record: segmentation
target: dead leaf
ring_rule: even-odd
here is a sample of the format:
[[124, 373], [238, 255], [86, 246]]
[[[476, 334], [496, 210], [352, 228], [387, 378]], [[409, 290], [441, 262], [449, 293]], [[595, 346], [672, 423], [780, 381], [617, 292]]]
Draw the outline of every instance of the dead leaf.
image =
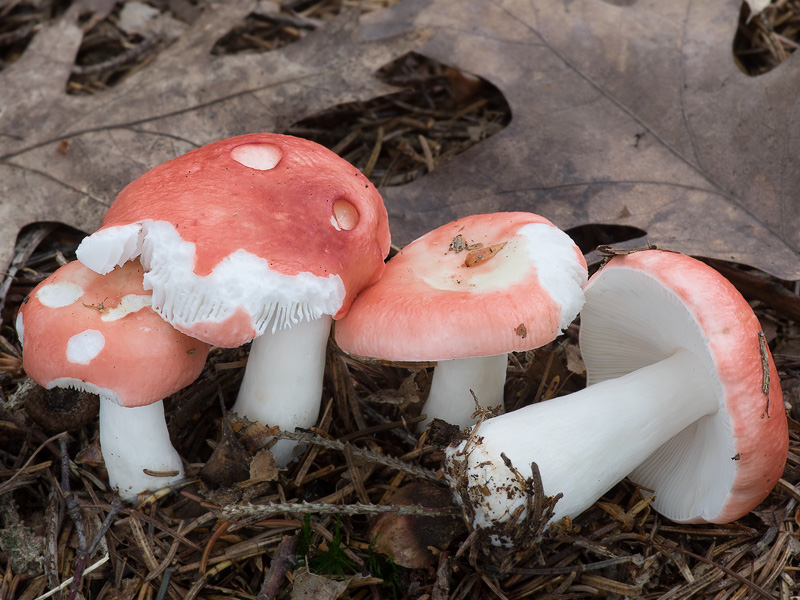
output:
[[269, 449], [264, 448], [256, 453], [249, 465], [250, 473], [250, 481], [276, 481], [278, 478], [278, 470], [275, 463], [275, 457]]
[[246, 132], [275, 131], [331, 105], [372, 97], [393, 90], [373, 77], [375, 70], [416, 48], [426, 37], [418, 31], [380, 41], [362, 41], [357, 32], [357, 9], [344, 10], [338, 18], [293, 44], [272, 52], [215, 56], [210, 52], [215, 43], [257, 8], [255, 0], [239, 0], [209, 5], [178, 40], [158, 54], [154, 61], [116, 86], [92, 96], [71, 96], [64, 93], [83, 34], [78, 22], [77, 8], [41, 28], [20, 58], [0, 73], [0, 272], [7, 270], [18, 231], [27, 224], [43, 221], [61, 222], [89, 233], [98, 227], [109, 204], [123, 186], [151, 167], [208, 142]]
[[371, 16], [365, 34], [372, 39], [418, 28], [433, 28], [436, 32], [421, 53], [491, 81], [506, 95], [514, 118], [506, 129], [410, 185], [384, 190], [395, 244], [403, 245], [429, 229], [467, 214], [503, 210], [528, 210], [544, 215], [564, 229], [595, 223], [627, 225], [647, 231], [647, 239], [660, 247], [752, 265], [785, 279], [800, 279], [800, 204], [794, 198], [800, 186], [800, 113], [795, 106], [800, 90], [800, 56], [793, 56], [767, 75], [748, 77], [737, 68], [731, 50], [742, 0], [664, 2], [640, 0], [625, 7], [595, 0], [504, 0], [466, 3], [455, 0], [408, 0]]
[[292, 600], [337, 600], [348, 587], [348, 581], [337, 581], [318, 575], [310, 573], [307, 569], [301, 569], [296, 571], [292, 589]]
[[227, 421], [223, 418], [223, 429], [221, 438], [217, 443], [211, 455], [200, 471], [200, 475], [206, 482], [223, 487], [229, 487], [238, 482], [246, 480], [250, 477], [250, 465], [252, 458], [231, 428]]
[[[368, 535], [375, 551], [389, 556], [399, 565], [409, 568], [433, 567], [437, 561], [437, 554], [466, 532], [464, 522], [460, 519], [444, 517], [429, 517], [386, 513], [374, 518], [368, 530]], [[447, 488], [424, 481], [416, 481], [405, 485], [398, 490], [388, 499], [387, 504], [396, 505], [408, 505], [417, 504], [425, 507], [439, 509], [453, 505], [452, 492]]]
[[569, 372], [584, 376], [586, 372], [586, 367], [582, 357], [578, 346], [574, 344], [570, 344], [565, 347], [566, 362], [566, 366]]

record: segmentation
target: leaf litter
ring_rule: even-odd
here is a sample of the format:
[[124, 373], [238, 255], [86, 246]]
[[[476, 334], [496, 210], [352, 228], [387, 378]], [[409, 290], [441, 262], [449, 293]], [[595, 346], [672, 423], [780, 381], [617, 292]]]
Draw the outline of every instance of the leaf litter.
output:
[[[326, 407], [318, 426], [301, 435], [310, 442], [302, 460], [284, 472], [242, 470], [231, 483], [229, 470], [202, 481], [198, 474], [217, 457], [224, 431], [237, 455], [260, 456], [272, 432], [257, 424], [224, 421], [224, 407], [234, 400], [247, 350], [214, 350], [200, 379], [166, 403], [173, 437], [193, 476], [185, 485], [151, 494], [133, 506], [120, 506], [109, 491], [97, 449], [97, 422], [81, 425], [68, 436], [45, 429], [24, 410], [31, 387], [24, 384], [19, 345], [9, 324], [28, 291], [66, 260], [71, 260], [82, 233], [65, 227], [29, 226], [24, 232], [40, 239], [32, 247], [21, 236], [14, 254], [15, 276], [4, 289], [0, 351], [0, 492], [4, 534], [0, 552], [0, 597], [32, 600], [66, 582], [61, 598], [270, 598], [291, 592], [293, 597], [368, 598], [526, 598], [643, 597], [669, 599], [789, 598], [797, 595], [800, 512], [800, 440], [794, 423], [786, 472], [778, 487], [758, 510], [731, 525], [676, 525], [659, 517], [630, 482], [622, 482], [575, 522], [558, 524], [539, 545], [521, 549], [500, 561], [461, 548], [464, 537], [445, 547], [432, 546], [433, 566], [411, 570], [378, 560], [368, 533], [374, 505], [394, 510], [390, 497], [421, 477], [435, 484], [443, 440], [414, 434], [419, 402], [382, 403], [378, 413], [373, 399], [424, 390], [431, 374], [422, 367], [411, 375], [397, 366], [363, 363], [344, 356], [331, 344], [325, 382]], [[347, 142], [342, 148], [362, 170], [372, 165], [372, 180], [414, 179], [431, 166], [419, 137], [433, 131], [421, 117], [436, 116], [441, 140], [466, 138], [458, 119], [472, 114], [470, 126], [502, 122], [495, 114], [473, 110], [475, 95], [454, 103], [459, 77], [443, 75], [448, 68], [414, 54], [394, 67], [423, 81], [398, 102], [381, 99], [338, 107], [333, 114], [350, 116], [336, 129], [329, 114], [294, 126], [308, 134], [324, 132], [328, 145]], [[754, 305], [772, 347], [793, 416], [800, 416], [800, 333], [784, 307], [799, 305], [795, 287], [750, 268], [714, 263], [736, 273], [731, 278]], [[583, 374], [570, 370], [580, 325], [572, 325], [561, 342], [510, 358], [506, 405], [515, 408], [581, 388]], [[36, 549], [35, 556], [18, 553], [24, 547]]]
[[747, 264], [786, 279], [800, 279], [800, 211], [794, 192], [800, 185], [797, 97], [800, 93], [800, 62], [792, 55], [771, 71], [754, 77], [744, 73], [730, 51], [741, 14], [741, 0], [685, 1], [681, 2], [576, 0], [554, 4], [548, 0], [504, 0], [464, 4], [458, 0], [408, 0], [364, 17], [364, 34], [368, 40], [426, 27], [435, 33], [416, 51], [490, 81], [507, 97], [513, 117], [506, 129], [420, 180], [384, 191], [396, 243], [402, 246], [427, 230], [467, 214], [505, 210], [527, 210], [546, 215], [563, 230], [591, 224], [616, 224], [643, 230], [652, 244], [690, 254]]

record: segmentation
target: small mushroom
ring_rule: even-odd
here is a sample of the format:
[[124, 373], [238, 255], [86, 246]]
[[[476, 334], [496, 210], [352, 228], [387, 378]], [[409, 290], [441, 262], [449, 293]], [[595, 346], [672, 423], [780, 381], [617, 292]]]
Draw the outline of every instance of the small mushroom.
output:
[[483, 407], [502, 406], [508, 352], [535, 349], [555, 339], [573, 320], [583, 304], [582, 287], [587, 280], [586, 262], [574, 242], [548, 220], [532, 213], [513, 212], [467, 216], [428, 233], [406, 246], [388, 262], [382, 278], [359, 295], [347, 315], [335, 324], [336, 343], [349, 354], [395, 361], [436, 361], [430, 393], [422, 410], [428, 416], [422, 427], [435, 418], [460, 426], [474, 425], [475, 406], [472, 391]]
[[19, 311], [16, 324], [19, 337], [23, 344], [23, 365], [28, 376], [47, 389], [66, 387], [97, 394], [100, 399], [100, 442], [111, 485], [125, 500], [149, 489], [157, 489], [184, 477], [180, 457], [171, 445], [164, 415], [163, 399], [194, 381], [203, 369], [209, 345], [182, 334], [163, 321], [150, 307], [150, 294], [142, 288], [143, 269], [136, 260], [101, 276], [75, 261], [60, 268], [34, 289]]
[[[83, 263], [100, 274], [139, 256], [146, 270], [144, 285], [153, 291], [153, 308], [169, 323], [186, 334], [217, 346], [234, 347], [253, 340], [244, 378], [233, 411], [249, 419], [291, 430], [315, 424], [319, 412], [326, 347], [332, 318], [344, 316], [358, 292], [381, 276], [390, 243], [387, 213], [381, 197], [373, 185], [353, 166], [319, 144], [291, 136], [262, 133], [234, 137], [204, 146], [151, 169], [122, 190], [106, 214], [102, 227], [82, 242], [76, 254]], [[272, 448], [280, 464], [286, 464], [293, 456], [296, 443], [282, 439]]]
[[[704, 263], [677, 253], [649, 250], [614, 258], [588, 281], [581, 319], [580, 346], [587, 369], [588, 387], [576, 393], [535, 404], [481, 423], [469, 438], [451, 446], [445, 451], [444, 468], [458, 499], [469, 506], [473, 527], [491, 530], [528, 502], [522, 482], [532, 475], [531, 463], [537, 463], [545, 496], [563, 495], [556, 503], [551, 523], [565, 516], [576, 517], [625, 476], [655, 496], [652, 506], [667, 518], [680, 523], [726, 523], [745, 515], [767, 496], [782, 474], [788, 447], [787, 423], [778, 376], [758, 321], [748, 303], [726, 279]], [[507, 543], [501, 535], [490, 535], [495, 544]]]

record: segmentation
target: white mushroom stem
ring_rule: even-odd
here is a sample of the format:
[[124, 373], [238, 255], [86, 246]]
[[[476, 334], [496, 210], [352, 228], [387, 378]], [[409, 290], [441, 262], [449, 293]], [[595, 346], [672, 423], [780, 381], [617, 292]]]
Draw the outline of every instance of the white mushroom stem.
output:
[[507, 364], [507, 354], [492, 356], [439, 361], [434, 370], [430, 392], [421, 412], [427, 415], [427, 419], [419, 424], [419, 431], [423, 430], [435, 417], [460, 427], [472, 426], [475, 422], [471, 415], [476, 411], [474, 394], [481, 406], [485, 409], [498, 406], [502, 407], [503, 403]]
[[135, 499], [137, 494], [150, 490], [157, 490], [184, 478], [184, 472], [180, 457], [171, 444], [165, 420], [163, 401], [159, 401], [147, 406], [128, 408], [101, 394], [99, 415], [100, 425], [100, 443], [111, 487], [117, 489], [121, 498], [125, 500]]
[[[704, 416], [714, 414], [720, 406], [705, 368], [690, 351], [679, 350], [668, 358], [624, 376], [598, 383], [576, 393], [532, 405], [488, 420], [481, 424], [467, 452], [467, 493], [475, 512], [474, 527], [485, 527], [506, 520], [515, 507], [526, 504], [521, 488], [501, 457], [503, 452], [525, 479], [531, 476], [531, 462], [538, 464], [545, 495], [552, 496], [562, 492], [563, 496], [556, 505], [553, 521], [580, 514], [672, 437]], [[465, 458], [464, 443], [447, 449], [445, 460], [451, 484], [456, 487], [461, 484], [451, 478]]]
[[[296, 427], [307, 428], [315, 424], [319, 413], [327, 345], [331, 324], [331, 316], [324, 315], [317, 319], [300, 321], [289, 328], [278, 329], [273, 333], [268, 332], [253, 340], [245, 372], [237, 400], [232, 410], [242, 417], [293, 432]], [[300, 451], [297, 442], [289, 440], [279, 440], [271, 449], [279, 466], [287, 465]]]

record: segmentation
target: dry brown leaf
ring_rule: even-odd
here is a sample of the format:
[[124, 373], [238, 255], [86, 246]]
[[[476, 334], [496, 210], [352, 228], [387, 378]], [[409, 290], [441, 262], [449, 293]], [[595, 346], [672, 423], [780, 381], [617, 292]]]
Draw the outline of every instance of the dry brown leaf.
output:
[[408, 0], [370, 17], [367, 36], [378, 37], [422, 27], [437, 30], [421, 53], [490, 80], [506, 95], [513, 117], [508, 128], [410, 185], [384, 191], [396, 244], [402, 245], [431, 228], [466, 214], [499, 210], [530, 210], [546, 216], [565, 229], [592, 223], [626, 225], [644, 230], [655, 245], [691, 254], [747, 263], [786, 279], [800, 279], [800, 204], [794, 199], [800, 186], [800, 56], [795, 55], [769, 73], [753, 78], [738, 70], [731, 52], [742, 0], [718, 0], [705, 2], [641, 0], [620, 6], [598, 0], [501, 0], [465, 3], [459, 0]]
[[[384, 513], [372, 519], [367, 534], [374, 551], [389, 556], [396, 564], [412, 569], [430, 567], [436, 565], [438, 554], [466, 532], [466, 527], [460, 518], [417, 516], [392, 513]], [[420, 481], [412, 481], [394, 492], [386, 503], [393, 505], [418, 505], [438, 510], [453, 506], [453, 496], [449, 489], [430, 482]]]
[[256, 8], [255, 0], [237, 0], [209, 5], [181, 38], [159, 54], [154, 61], [113, 88], [92, 96], [70, 96], [64, 92], [83, 36], [76, 7], [41, 29], [20, 59], [0, 73], [0, 273], [8, 268], [19, 229], [35, 221], [58, 221], [90, 233], [99, 225], [105, 210], [122, 187], [150, 167], [211, 141], [247, 132], [278, 131], [297, 120], [335, 104], [373, 97], [393, 89], [373, 78], [375, 70], [419, 46], [425, 36], [417, 32], [372, 42], [358, 38], [356, 10], [345, 10], [340, 17], [292, 45], [272, 52], [213, 56], [212, 46]]
[[348, 581], [337, 581], [318, 575], [310, 573], [307, 569], [300, 569], [295, 572], [294, 583], [292, 589], [292, 598], [298, 600], [336, 600], [344, 593], [348, 585]]

